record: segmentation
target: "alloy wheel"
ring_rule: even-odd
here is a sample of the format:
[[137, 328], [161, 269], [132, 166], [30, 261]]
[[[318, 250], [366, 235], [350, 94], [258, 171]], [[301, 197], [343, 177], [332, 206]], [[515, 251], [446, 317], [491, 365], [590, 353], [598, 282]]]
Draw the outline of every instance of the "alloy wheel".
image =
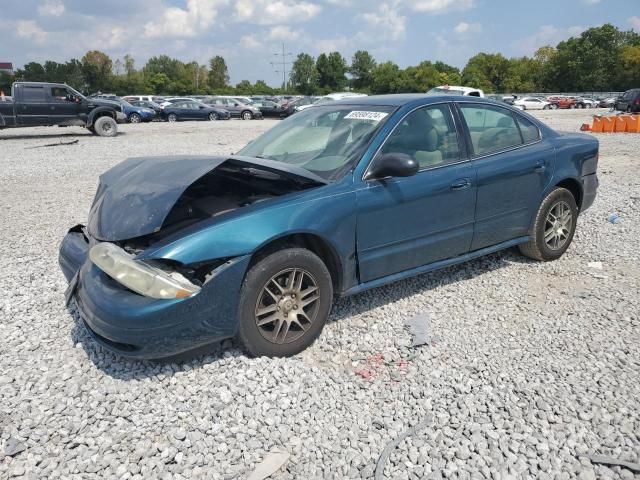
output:
[[316, 280], [307, 270], [299, 268], [289, 268], [278, 273], [271, 278], [262, 289], [258, 297], [255, 309], [255, 322], [262, 336], [267, 340], [275, 344], [284, 344], [292, 342], [303, 336], [317, 318], [320, 302], [320, 294]]
[[212, 121], [218, 120], [218, 114], [216, 113], [210, 113], [209, 116], [209, 120]]
[[564, 201], [560, 201], [552, 206], [547, 215], [545, 223], [544, 238], [545, 243], [550, 250], [558, 250], [562, 248], [568, 240], [573, 226], [573, 215], [570, 206]]
[[177, 121], [177, 116], [174, 114], [170, 114], [167, 119], [169, 122], [173, 122]]
[[131, 115], [129, 119], [130, 123], [139, 123], [141, 122], [141, 118], [137, 113], [136, 115], [135, 113]]

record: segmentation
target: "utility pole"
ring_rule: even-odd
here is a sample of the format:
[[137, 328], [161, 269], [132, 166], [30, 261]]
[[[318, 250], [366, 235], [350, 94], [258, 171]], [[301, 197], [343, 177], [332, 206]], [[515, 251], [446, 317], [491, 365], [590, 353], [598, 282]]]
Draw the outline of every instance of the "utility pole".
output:
[[294, 62], [287, 60], [293, 57], [293, 53], [285, 53], [285, 46], [283, 42], [282, 47], [282, 53], [275, 53], [274, 56], [279, 58], [274, 62], [270, 62], [272, 66], [279, 68], [274, 71], [277, 73], [282, 73], [283, 79], [282, 87], [286, 93], [287, 87], [287, 66], [292, 64]]

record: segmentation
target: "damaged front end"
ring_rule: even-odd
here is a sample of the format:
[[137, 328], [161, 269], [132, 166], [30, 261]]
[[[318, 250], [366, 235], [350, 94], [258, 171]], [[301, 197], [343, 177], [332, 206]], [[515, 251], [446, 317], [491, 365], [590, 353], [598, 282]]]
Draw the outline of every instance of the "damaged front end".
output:
[[170, 241], [176, 244], [201, 224], [209, 226], [244, 209], [250, 209], [283, 196], [322, 185], [324, 181], [295, 168], [281, 171], [274, 161], [236, 157], [170, 157], [126, 160], [101, 176], [87, 226], [78, 225], [70, 230], [61, 245], [59, 263], [71, 287], [67, 293], [68, 300], [74, 297], [89, 333], [104, 346], [121, 354], [141, 358], [158, 358], [172, 355], [215, 341], [235, 335], [238, 299], [241, 283], [250, 259], [250, 251], [229, 257], [210, 252], [206, 258], [194, 263], [149, 255], [150, 247]]

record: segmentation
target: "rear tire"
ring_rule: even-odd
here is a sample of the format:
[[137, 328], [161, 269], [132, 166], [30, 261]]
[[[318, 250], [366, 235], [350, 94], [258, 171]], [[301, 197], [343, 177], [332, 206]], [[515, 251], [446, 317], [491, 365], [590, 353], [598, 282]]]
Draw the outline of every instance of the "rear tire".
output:
[[254, 356], [286, 357], [297, 354], [311, 345], [320, 334], [326, 322], [331, 309], [333, 298], [333, 287], [330, 273], [321, 259], [309, 250], [298, 248], [287, 248], [270, 254], [258, 261], [247, 273], [242, 287], [239, 305], [239, 338], [249, 353]]
[[572, 241], [576, 229], [578, 214], [578, 209], [576, 201], [571, 192], [566, 189], [558, 187], [553, 190], [542, 202], [535, 217], [530, 233], [531, 240], [524, 244], [519, 245], [519, 249], [522, 254], [530, 258], [541, 261], [551, 261], [560, 258], [568, 248]]
[[93, 127], [97, 135], [103, 137], [113, 137], [117, 135], [117, 125], [116, 121], [112, 118], [108, 116], [104, 116], [97, 119], [94, 123]]
[[177, 115], [173, 113], [172, 113], [167, 116], [167, 121], [172, 123], [177, 121], [178, 119]]

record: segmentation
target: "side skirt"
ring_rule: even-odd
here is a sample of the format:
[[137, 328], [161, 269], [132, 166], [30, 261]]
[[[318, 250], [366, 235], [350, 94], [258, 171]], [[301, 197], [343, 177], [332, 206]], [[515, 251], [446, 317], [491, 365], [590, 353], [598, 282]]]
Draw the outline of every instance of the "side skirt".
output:
[[523, 236], [495, 245], [478, 250], [459, 256], [425, 265], [390, 275], [364, 283], [359, 284], [343, 292], [341, 296], [347, 296], [357, 294], [370, 289], [378, 287], [401, 280], [437, 270], [461, 263], [508, 248], [527, 242], [531, 238], [528, 236]]

